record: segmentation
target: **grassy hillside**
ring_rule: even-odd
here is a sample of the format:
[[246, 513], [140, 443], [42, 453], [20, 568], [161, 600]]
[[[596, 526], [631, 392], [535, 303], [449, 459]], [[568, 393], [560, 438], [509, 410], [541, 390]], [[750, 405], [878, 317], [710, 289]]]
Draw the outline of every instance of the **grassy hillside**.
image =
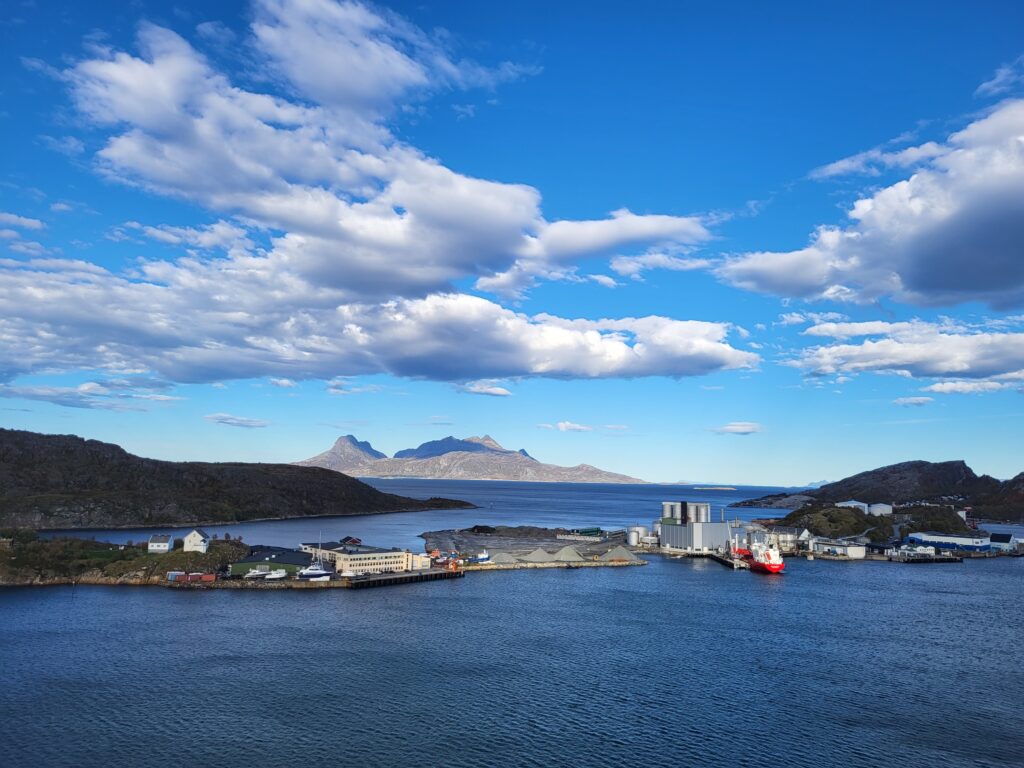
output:
[[[812, 505], [792, 512], [782, 520], [782, 524], [807, 528], [812, 534], [832, 538], [841, 538], [866, 534], [871, 541], [883, 542], [893, 537], [896, 531], [890, 516], [870, 516], [856, 508]], [[968, 533], [972, 531], [951, 508], [929, 507], [908, 507], [899, 511], [913, 515], [911, 522], [900, 527], [902, 535], [919, 531], [934, 531], [948, 533]]]
[[74, 578], [86, 573], [98, 571], [105, 576], [116, 577], [136, 573], [145, 578], [164, 575], [167, 571], [178, 570], [188, 572], [213, 572], [248, 555], [250, 546], [236, 540], [220, 540], [212, 541], [207, 553], [185, 552], [180, 549], [166, 554], [148, 554], [145, 544], [124, 546], [78, 538], [40, 539], [34, 532], [22, 530], [7, 534], [15, 536], [12, 550], [0, 552], [0, 581], [18, 581], [53, 578]]
[[253, 519], [362, 514], [468, 506], [465, 502], [442, 499], [419, 500], [385, 493], [344, 474], [320, 468], [273, 464], [167, 462], [137, 457], [114, 445], [72, 436], [43, 435], [30, 432], [0, 429], [0, 526], [38, 529], [142, 526], [243, 521]]

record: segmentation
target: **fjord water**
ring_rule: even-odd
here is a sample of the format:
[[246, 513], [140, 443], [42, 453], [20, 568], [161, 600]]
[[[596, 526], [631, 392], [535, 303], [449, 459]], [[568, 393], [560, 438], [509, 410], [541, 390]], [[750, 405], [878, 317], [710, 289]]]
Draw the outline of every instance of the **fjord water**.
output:
[[[944, 566], [790, 561], [781, 579], [731, 571], [713, 562], [653, 558], [647, 567], [482, 573], [451, 581], [362, 591], [258, 592], [236, 591], [190, 592], [148, 588], [12, 588], [0, 590], [0, 713], [4, 765], [277, 766], [323, 763], [362, 767], [433, 763], [484, 766], [875, 766], [1021, 766], [1024, 753], [1024, 673], [1021, 660], [1024, 559], [999, 559]], [[621, 526], [656, 518], [662, 498], [722, 502], [759, 495], [762, 489], [709, 492], [651, 486], [587, 486], [425, 481], [374, 481], [385, 490], [423, 496], [442, 495], [473, 500], [481, 509], [247, 524], [207, 530], [241, 532], [247, 542], [287, 543], [352, 534], [374, 543], [422, 547], [415, 535], [429, 529], [505, 523]], [[98, 538], [140, 540], [141, 531], [99, 532]]]

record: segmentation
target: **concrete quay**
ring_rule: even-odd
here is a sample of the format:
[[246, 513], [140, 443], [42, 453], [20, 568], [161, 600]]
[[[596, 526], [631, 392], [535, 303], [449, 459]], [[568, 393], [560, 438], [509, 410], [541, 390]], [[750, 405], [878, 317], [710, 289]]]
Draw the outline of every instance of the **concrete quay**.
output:
[[462, 566], [460, 570], [468, 572], [518, 570], [559, 568], [564, 569], [606, 567], [625, 567], [642, 566], [647, 564], [646, 560], [639, 559], [634, 561], [597, 561], [532, 563], [524, 562], [495, 564], [491, 563], [479, 563]]
[[739, 559], [735, 559], [727, 555], [716, 552], [706, 551], [694, 552], [686, 550], [662, 547], [655, 549], [638, 549], [633, 551], [639, 553], [654, 554], [676, 558], [711, 559], [731, 569], [749, 569], [749, 563]]

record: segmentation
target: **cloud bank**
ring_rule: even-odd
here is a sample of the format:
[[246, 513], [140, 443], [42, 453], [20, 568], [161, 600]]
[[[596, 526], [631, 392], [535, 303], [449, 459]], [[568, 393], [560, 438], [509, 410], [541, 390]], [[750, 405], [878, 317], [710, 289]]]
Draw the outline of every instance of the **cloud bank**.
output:
[[[207, 210], [212, 222], [190, 226], [127, 222], [111, 236], [140, 238], [182, 251], [174, 260], [150, 257], [127, 271], [111, 271], [84, 260], [48, 257], [44, 249], [0, 262], [0, 382], [31, 372], [100, 369], [115, 372], [151, 371], [172, 382], [214, 382], [234, 378], [273, 377], [275, 384], [374, 373], [466, 383], [466, 391], [503, 397], [509, 391], [484, 381], [532, 376], [575, 378], [694, 375], [759, 365], [759, 356], [729, 345], [730, 324], [655, 317], [584, 320], [518, 313], [486, 299], [456, 291], [455, 281], [474, 280], [480, 289], [516, 296], [538, 279], [573, 279], [580, 259], [629, 247], [683, 248], [711, 237], [699, 216], [640, 215], [623, 208], [594, 221], [546, 220], [537, 189], [458, 174], [391, 134], [387, 120], [404, 106], [442, 89], [490, 89], [533, 71], [507, 62], [489, 67], [455, 56], [441, 36], [421, 30], [395, 14], [355, 2], [327, 0], [258, 0], [247, 44], [252, 48], [244, 82], [274, 83], [273, 93], [244, 88], [178, 34], [155, 24], [140, 25], [135, 52], [92, 46], [88, 57], [59, 73], [82, 117], [104, 137], [93, 161], [98, 172], [115, 182], [188, 202]], [[11, 226], [39, 229], [43, 222], [3, 213]]]

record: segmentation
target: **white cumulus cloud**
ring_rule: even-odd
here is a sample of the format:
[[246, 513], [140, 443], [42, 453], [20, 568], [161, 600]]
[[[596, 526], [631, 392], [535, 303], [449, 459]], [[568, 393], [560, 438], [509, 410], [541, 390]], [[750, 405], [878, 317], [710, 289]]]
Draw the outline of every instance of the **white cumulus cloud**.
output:
[[473, 394], [501, 397], [507, 397], [512, 395], [511, 391], [504, 387], [499, 386], [496, 382], [489, 380], [470, 382], [460, 387], [461, 391]]
[[903, 322], [872, 321], [855, 323], [824, 323], [807, 329], [803, 334], [814, 337], [832, 338], [836, 341], [803, 349], [788, 363], [815, 375], [852, 374], [866, 372], [886, 373], [915, 378], [943, 379], [923, 390], [938, 393], [995, 391], [1009, 387], [1011, 382], [1024, 379], [1024, 333], [1001, 330], [1007, 325], [1005, 321], [972, 325], [948, 320], [936, 323], [914, 320]]
[[558, 431], [565, 432], [589, 432], [593, 430], [593, 427], [579, 424], [569, 421], [560, 421], [555, 425]]
[[[113, 236], [151, 239], [185, 251], [175, 259], [148, 256], [124, 273], [76, 259], [53, 258], [42, 245], [12, 240], [30, 260], [0, 260], [0, 382], [31, 372], [88, 369], [149, 371], [174, 382], [219, 382], [255, 376], [296, 381], [381, 373], [459, 383], [527, 377], [578, 378], [699, 375], [725, 369], [756, 368], [761, 357], [730, 345], [730, 324], [654, 316], [585, 320], [516, 312], [492, 300], [455, 292], [454, 281], [472, 279], [492, 291], [517, 294], [537, 279], [592, 279], [608, 286], [612, 277], [575, 275], [579, 260], [625, 248], [683, 247], [711, 237], [701, 217], [634, 213], [623, 207], [600, 219], [547, 221], [540, 208], [541, 192], [527, 185], [474, 178], [455, 172], [392, 134], [387, 115], [436, 90], [494, 87], [529, 70], [504, 62], [490, 68], [455, 55], [445, 36], [423, 31], [396, 14], [357, 2], [326, 0], [258, 0], [249, 37], [222, 52], [226, 58], [246, 47], [246, 56], [222, 67], [172, 30], [148, 22], [140, 25], [134, 50], [95, 46], [59, 76], [90, 128], [95, 167], [109, 179], [202, 207], [204, 224], [124, 224]], [[39, 229], [43, 222], [3, 213], [0, 224]], [[344, 382], [328, 385], [338, 394], [357, 391]], [[217, 29], [203, 27], [201, 40], [222, 37]], [[268, 241], [265, 248], [252, 245], [257, 233]]]
[[919, 166], [914, 174], [857, 201], [849, 211], [847, 226], [820, 226], [805, 247], [791, 251], [746, 253], [729, 258], [715, 269], [717, 276], [736, 287], [784, 296], [866, 302], [886, 297], [922, 305], [948, 305], [977, 300], [999, 309], [1024, 303], [1024, 259], [1019, 258], [1024, 246], [1024, 100], [1010, 99], [998, 105], [940, 144], [930, 145], [913, 159]]
[[989, 381], [969, 381], [955, 380], [940, 382], [924, 387], [923, 391], [946, 394], [972, 394], [990, 392], [1008, 388], [1014, 385], [1007, 382]]
[[763, 431], [763, 425], [756, 422], [738, 421], [734, 421], [714, 429], [713, 431], [722, 434], [747, 435], [758, 433]]

